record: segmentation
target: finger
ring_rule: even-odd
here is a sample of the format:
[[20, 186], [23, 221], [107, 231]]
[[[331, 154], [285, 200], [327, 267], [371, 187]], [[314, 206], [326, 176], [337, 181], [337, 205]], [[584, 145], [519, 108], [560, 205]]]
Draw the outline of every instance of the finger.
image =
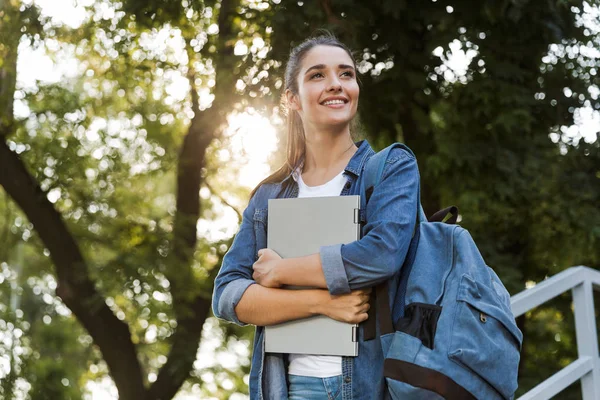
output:
[[365, 298], [363, 297], [369, 298], [371, 294], [371, 289], [369, 288], [367, 289], [361, 289], [356, 291], [355, 294], [359, 296], [361, 298]]
[[262, 257], [263, 253], [264, 253], [265, 249], [262, 249], [258, 250], [257, 254], [259, 258]]
[[368, 312], [369, 308], [370, 307], [368, 303], [366, 304], [364, 304], [356, 306], [353, 310], [353, 313], [358, 316], [359, 315]]
[[349, 322], [352, 323], [359, 324], [367, 320], [368, 318], [368, 314], [364, 313], [359, 313], [361, 314], [357, 314], [353, 317], [351, 319]]
[[360, 298], [361, 304], [368, 303], [370, 299], [370, 296], [366, 295], [362, 295], [358, 298]]

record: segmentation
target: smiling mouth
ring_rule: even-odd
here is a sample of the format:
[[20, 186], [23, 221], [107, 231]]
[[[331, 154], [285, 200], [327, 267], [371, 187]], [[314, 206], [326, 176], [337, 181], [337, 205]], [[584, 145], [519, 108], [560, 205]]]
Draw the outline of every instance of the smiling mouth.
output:
[[321, 104], [325, 106], [334, 105], [342, 105], [347, 103], [348, 102], [340, 99], [336, 99], [334, 100], [329, 100], [325, 101], [322, 103]]

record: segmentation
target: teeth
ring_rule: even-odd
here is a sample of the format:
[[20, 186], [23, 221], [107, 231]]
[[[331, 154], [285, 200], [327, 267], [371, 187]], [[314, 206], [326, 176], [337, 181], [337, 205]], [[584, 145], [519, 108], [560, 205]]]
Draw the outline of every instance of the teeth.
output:
[[342, 104], [346, 103], [342, 100], [331, 100], [324, 102], [323, 105], [328, 105], [338, 104]]

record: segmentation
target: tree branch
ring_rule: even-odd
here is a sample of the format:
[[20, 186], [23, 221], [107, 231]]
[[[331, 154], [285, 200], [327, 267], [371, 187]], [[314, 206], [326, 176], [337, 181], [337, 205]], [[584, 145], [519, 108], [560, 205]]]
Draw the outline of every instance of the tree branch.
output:
[[341, 20], [337, 17], [333, 11], [331, 0], [320, 0], [320, 3], [323, 10], [324, 11], [327, 18], [328, 24], [333, 25], [342, 25], [342, 24]]
[[238, 220], [240, 223], [242, 220], [242, 213], [234, 206], [226, 200], [223, 196], [216, 192], [210, 184], [205, 180], [204, 185], [210, 190], [211, 194], [217, 197], [221, 202], [229, 207], [237, 214]]
[[48, 249], [56, 269], [58, 285], [56, 293], [71, 310], [89, 333], [100, 350], [119, 391], [120, 400], [136, 400], [145, 399], [145, 389], [143, 383], [142, 372], [131, 337], [128, 325], [117, 318], [106, 304], [104, 297], [96, 289], [94, 283], [90, 278], [87, 265], [78, 246], [59, 213], [47, 199], [46, 195], [35, 180], [29, 173], [19, 156], [10, 149], [4, 141], [0, 140], [0, 183], [9, 195], [23, 211], [34, 226], [44, 244]]

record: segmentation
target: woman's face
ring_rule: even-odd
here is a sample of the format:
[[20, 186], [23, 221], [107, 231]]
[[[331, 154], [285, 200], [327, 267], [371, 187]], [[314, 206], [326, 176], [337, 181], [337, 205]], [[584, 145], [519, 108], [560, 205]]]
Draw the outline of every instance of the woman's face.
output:
[[288, 94], [288, 100], [291, 107], [299, 112], [305, 127], [316, 129], [325, 127], [345, 125], [349, 124], [357, 112], [359, 93], [359, 88], [356, 78], [356, 72], [354, 68], [354, 64], [347, 52], [340, 47], [319, 45], [311, 49], [304, 58], [297, 78], [298, 86], [298, 95]]

